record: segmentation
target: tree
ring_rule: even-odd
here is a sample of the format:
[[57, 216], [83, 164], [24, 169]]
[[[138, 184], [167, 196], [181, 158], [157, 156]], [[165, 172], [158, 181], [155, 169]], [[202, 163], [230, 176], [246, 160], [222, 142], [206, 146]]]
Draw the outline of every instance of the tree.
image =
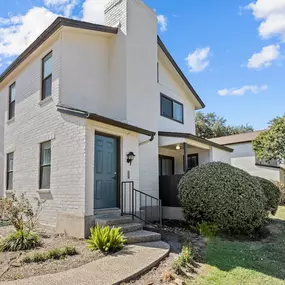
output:
[[277, 117], [269, 122], [269, 128], [258, 136], [253, 143], [253, 148], [258, 158], [268, 161], [275, 159], [281, 162], [285, 161], [285, 115], [282, 117]]
[[253, 131], [253, 127], [249, 125], [243, 125], [235, 126], [227, 125], [227, 120], [222, 117], [219, 116], [215, 113], [207, 113], [205, 114], [201, 112], [197, 112], [196, 117], [196, 134], [201, 137], [204, 138], [211, 138], [230, 135], [241, 133], [251, 132]]

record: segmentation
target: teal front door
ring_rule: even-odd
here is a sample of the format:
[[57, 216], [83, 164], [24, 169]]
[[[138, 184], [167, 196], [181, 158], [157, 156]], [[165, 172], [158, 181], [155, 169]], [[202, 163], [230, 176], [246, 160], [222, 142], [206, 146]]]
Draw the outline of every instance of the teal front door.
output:
[[117, 159], [118, 149], [118, 140], [119, 139], [102, 135], [95, 135], [95, 154], [94, 185], [94, 201], [95, 209], [99, 209], [114, 208], [118, 207], [118, 163]]

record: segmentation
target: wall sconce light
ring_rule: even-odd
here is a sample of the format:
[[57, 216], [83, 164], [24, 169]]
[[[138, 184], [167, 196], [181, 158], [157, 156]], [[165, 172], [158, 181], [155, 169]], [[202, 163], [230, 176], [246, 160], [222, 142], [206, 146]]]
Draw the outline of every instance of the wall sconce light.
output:
[[127, 155], [127, 163], [130, 163], [131, 166], [133, 159], [134, 161], [135, 156], [136, 155], [132, 152], [129, 152]]
[[176, 150], [180, 150], [181, 149], [180, 145], [177, 145], [176, 148]]

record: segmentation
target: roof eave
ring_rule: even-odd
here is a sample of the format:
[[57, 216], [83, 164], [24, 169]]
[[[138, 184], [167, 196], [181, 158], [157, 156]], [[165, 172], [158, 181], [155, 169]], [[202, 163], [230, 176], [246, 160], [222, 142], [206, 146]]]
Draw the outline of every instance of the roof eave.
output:
[[188, 133], [167, 132], [165, 132], [159, 131], [158, 134], [159, 136], [174, 137], [180, 138], [191, 139], [204, 144], [224, 150], [228, 152], [233, 152], [234, 150], [230, 148], [223, 145], [218, 144], [213, 142], [206, 139], [201, 138], [195, 135]]
[[83, 29], [96, 31], [114, 34], [118, 34], [118, 28], [94, 24], [86, 22], [75, 20], [69, 19], [62, 17], [57, 17], [55, 21], [31, 44], [27, 49], [16, 58], [0, 76], [0, 84], [25, 60], [37, 49], [53, 34], [62, 27], [66, 26], [67, 27], [79, 28]]
[[200, 108], [196, 108], [196, 110], [202, 109], [205, 108], [205, 104], [204, 103], [186, 77], [174, 59], [162, 41], [158, 35], [157, 40], [158, 38], [158, 44], [173, 66], [182, 79], [186, 85], [190, 90], [199, 104], [200, 106]]

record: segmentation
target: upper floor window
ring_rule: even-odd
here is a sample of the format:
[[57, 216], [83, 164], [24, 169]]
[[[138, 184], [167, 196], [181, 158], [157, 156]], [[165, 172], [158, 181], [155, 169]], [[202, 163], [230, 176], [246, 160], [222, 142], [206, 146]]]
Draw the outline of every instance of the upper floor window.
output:
[[40, 148], [40, 189], [49, 189], [50, 187], [51, 167], [51, 141], [46, 141], [48, 142], [41, 143]]
[[6, 183], [6, 190], [13, 190], [13, 171], [14, 157], [14, 153], [10, 153], [8, 154], [7, 155], [7, 164]]
[[13, 83], [9, 88], [9, 103], [8, 118], [9, 120], [15, 117], [15, 104], [16, 88], [16, 83]]
[[179, 103], [179, 102], [172, 99], [162, 94], [161, 95], [161, 115], [170, 119], [174, 120], [178, 122], [183, 123], [183, 104]]
[[51, 51], [48, 55], [43, 58], [42, 63], [42, 100], [46, 98], [51, 96], [52, 92], [52, 53]]

